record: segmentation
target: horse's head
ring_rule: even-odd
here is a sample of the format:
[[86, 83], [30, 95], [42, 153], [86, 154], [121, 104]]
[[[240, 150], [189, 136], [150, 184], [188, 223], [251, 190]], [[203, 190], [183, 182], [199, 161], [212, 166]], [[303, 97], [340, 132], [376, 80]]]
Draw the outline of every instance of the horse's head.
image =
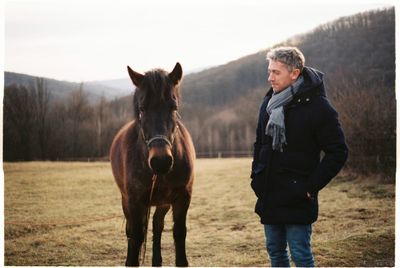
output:
[[176, 132], [178, 127], [177, 120], [178, 122], [179, 86], [182, 76], [182, 68], [178, 62], [171, 73], [158, 69], [147, 72], [143, 75], [134, 71], [128, 66], [128, 72], [130, 77], [136, 88], [134, 96], [134, 111], [135, 117], [139, 124], [141, 134], [140, 135], [148, 149], [148, 165], [155, 174], [164, 174], [170, 171], [173, 165], [173, 160], [172, 150]]

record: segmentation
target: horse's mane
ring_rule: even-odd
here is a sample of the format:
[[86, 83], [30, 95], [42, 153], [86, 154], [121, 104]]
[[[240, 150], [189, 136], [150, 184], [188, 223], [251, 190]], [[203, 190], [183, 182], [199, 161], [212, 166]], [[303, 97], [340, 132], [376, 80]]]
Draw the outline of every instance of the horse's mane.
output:
[[134, 110], [134, 114], [135, 118], [139, 118], [139, 103], [153, 102], [160, 103], [164, 102], [169, 100], [173, 95], [178, 104], [180, 102], [179, 85], [173, 85], [170, 80], [166, 71], [161, 69], [153, 69], [153, 70], [146, 72], [143, 80], [139, 88], [138, 86], [135, 91], [133, 100]]

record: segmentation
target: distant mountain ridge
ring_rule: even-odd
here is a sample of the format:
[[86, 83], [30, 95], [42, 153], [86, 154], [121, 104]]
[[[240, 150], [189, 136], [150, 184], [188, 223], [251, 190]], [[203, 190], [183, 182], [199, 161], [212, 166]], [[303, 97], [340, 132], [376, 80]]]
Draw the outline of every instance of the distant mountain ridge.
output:
[[[88, 98], [91, 103], [99, 101], [103, 95], [107, 100], [113, 100], [129, 94], [128, 90], [121, 90], [121, 89], [105, 85], [93, 82], [85, 83], [84, 81], [83, 86], [83, 90], [88, 94]], [[62, 101], [66, 99], [71, 92], [79, 89], [80, 83], [61, 81], [49, 78], [44, 78], [47, 84], [47, 86], [51, 94], [52, 99], [58, 100]], [[29, 75], [5, 71], [4, 74], [4, 86], [6, 87], [13, 84], [21, 85], [30, 88], [34, 88], [36, 84], [36, 80], [38, 77]]]
[[[87, 82], [88, 84], [97, 85], [101, 85], [119, 90], [118, 95], [125, 96], [131, 93], [134, 89], [135, 88], [131, 81], [128, 77], [128, 74], [126, 78], [115, 79], [107, 80], [93, 81]], [[207, 67], [202, 67], [191, 69], [187, 71], [184, 68], [184, 76], [203, 71], [207, 69], [212, 68], [212, 66], [205, 66]]]
[[125, 96], [129, 94], [134, 90], [134, 86], [129, 78], [120, 78], [122, 79], [117, 79], [105, 80], [86, 82], [86, 84], [87, 84], [95, 86], [100, 85], [98, 86], [103, 86], [115, 89], [115, 94], [121, 96]]
[[[394, 85], [395, 67], [392, 58], [395, 54], [394, 33], [394, 8], [361, 13], [351, 16], [340, 18], [332, 22], [319, 26], [309, 33], [293, 37], [277, 45], [294, 45], [299, 47], [306, 56], [306, 64], [324, 71], [327, 82], [340, 73], [344, 74], [349, 73], [355, 74], [368, 84], [381, 79], [384, 84], [390, 86]], [[255, 53], [219, 66], [199, 68], [186, 72], [182, 84], [182, 94], [184, 103], [192, 108], [197, 105], [202, 108], [206, 106], [221, 109], [256, 90], [260, 92], [266, 91], [269, 86], [267, 82], [266, 72], [267, 64], [265, 57], [267, 48]], [[84, 82], [84, 91], [88, 93], [90, 101], [97, 101], [103, 96], [108, 100], [115, 100], [132, 94], [134, 87], [128, 77], [127, 78], [97, 81]], [[79, 88], [79, 83], [69, 82], [46, 78], [47, 83], [54, 97], [62, 99], [70, 92]], [[10, 72], [5, 72], [5, 87], [11, 84], [34, 85], [35, 76]]]
[[[103, 96], [108, 100], [115, 100], [132, 94], [135, 88], [127, 74], [127, 78], [113, 79], [109, 80], [89, 81], [83, 82], [83, 89], [88, 95], [90, 102], [97, 102]], [[51, 93], [53, 99], [64, 100], [71, 91], [79, 89], [80, 83], [58, 80], [50, 78], [44, 78]], [[14, 84], [22, 85], [28, 87], [34, 87], [36, 82], [34, 81], [39, 77], [26, 74], [4, 71], [4, 87]], [[189, 74], [199, 72], [210, 67], [202, 67], [190, 70], [184, 73]]]

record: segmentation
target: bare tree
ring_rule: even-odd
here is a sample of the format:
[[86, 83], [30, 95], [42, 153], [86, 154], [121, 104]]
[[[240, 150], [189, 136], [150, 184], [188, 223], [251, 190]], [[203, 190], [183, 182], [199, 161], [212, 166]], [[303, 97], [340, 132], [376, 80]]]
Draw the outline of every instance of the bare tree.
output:
[[104, 95], [101, 98], [99, 103], [96, 108], [96, 134], [97, 140], [96, 138], [97, 145], [96, 143], [97, 151], [97, 156], [100, 157], [104, 156], [105, 152], [105, 137], [106, 133], [105, 132], [106, 122], [106, 118], [109, 113], [107, 107], [108, 105]]
[[72, 153], [71, 151], [73, 157], [79, 157], [83, 155], [81, 155], [83, 142], [80, 138], [82, 131], [82, 127], [84, 122], [89, 120], [92, 114], [92, 110], [89, 104], [87, 94], [83, 90], [83, 83], [80, 83], [78, 91], [73, 91], [70, 96], [67, 109], [68, 117], [71, 123], [71, 145]]
[[342, 75], [335, 78], [336, 83], [332, 88], [331, 100], [339, 112], [341, 122], [345, 132], [347, 141], [350, 149], [350, 155], [347, 165], [358, 172], [365, 173], [373, 172], [384, 173], [393, 179], [394, 178], [396, 154], [396, 110], [395, 93], [394, 89], [386, 88], [383, 82], [378, 82], [374, 84], [366, 85], [359, 80], [348, 76]]
[[48, 144], [48, 157], [53, 160], [59, 160], [63, 158], [67, 157], [69, 144], [67, 126], [68, 117], [66, 104], [62, 102], [58, 101], [53, 101], [50, 106], [50, 112], [48, 117], [51, 128], [51, 138]]
[[50, 93], [48, 90], [46, 80], [43, 78], [36, 78], [36, 86], [35, 90], [36, 98], [35, 96], [36, 106], [36, 114], [35, 112], [36, 118], [36, 123], [39, 143], [40, 151], [40, 158], [43, 160], [47, 158], [48, 154], [48, 146], [50, 135], [50, 126], [48, 120]]
[[34, 94], [25, 87], [21, 86], [12, 85], [5, 88], [4, 97], [4, 142], [7, 143], [10, 141], [14, 148], [9, 148], [5, 145], [5, 159], [14, 158], [13, 160], [23, 160], [28, 161], [33, 159], [31, 139], [34, 131], [35, 123], [34, 117], [35, 111], [35, 107]]

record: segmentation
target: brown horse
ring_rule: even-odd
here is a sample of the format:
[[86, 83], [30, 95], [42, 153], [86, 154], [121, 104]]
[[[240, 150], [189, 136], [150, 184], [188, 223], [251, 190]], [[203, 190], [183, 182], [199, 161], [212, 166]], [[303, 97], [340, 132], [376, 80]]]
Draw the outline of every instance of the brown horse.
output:
[[122, 196], [122, 206], [126, 221], [126, 232], [128, 243], [126, 266], [138, 266], [142, 244], [145, 238], [147, 229], [147, 211], [149, 207], [153, 174], [158, 176], [152, 193], [151, 206], [157, 206], [153, 218], [153, 247], [152, 266], [162, 266], [161, 245], [161, 236], [164, 226], [164, 217], [172, 205], [173, 213], [173, 237], [175, 242], [176, 266], [188, 266], [185, 247], [186, 233], [186, 218], [191, 198], [194, 175], [194, 167], [195, 153], [191, 137], [189, 133], [181, 121], [178, 112], [178, 108], [180, 100], [179, 87], [182, 76], [182, 68], [178, 62], [171, 73], [158, 69], [147, 72], [143, 75], [134, 71], [128, 66], [128, 72], [133, 84], [137, 87], [134, 94], [134, 120], [126, 124], [115, 137], [110, 150], [110, 157], [113, 174]]

